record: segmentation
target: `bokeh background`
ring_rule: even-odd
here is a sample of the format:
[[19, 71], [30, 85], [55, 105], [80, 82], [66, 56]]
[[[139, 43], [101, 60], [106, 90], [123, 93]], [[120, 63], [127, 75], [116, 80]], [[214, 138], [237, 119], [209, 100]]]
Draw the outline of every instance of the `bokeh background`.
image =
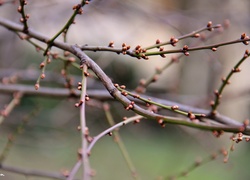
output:
[[[211, 32], [215, 35], [200, 44], [209, 44], [238, 39], [242, 33], [249, 34], [249, 12], [250, 2], [246, 0], [239, 1], [229, 0], [218, 1], [214, 0], [207, 1], [189, 0], [154, 0], [121, 1], [115, 0], [93, 0], [83, 9], [84, 13], [76, 18], [76, 24], [70, 27], [68, 35], [68, 43], [83, 45], [84, 44], [106, 46], [110, 41], [114, 41], [116, 47], [121, 47], [122, 42], [134, 47], [139, 44], [145, 46], [154, 44], [156, 39], [164, 41], [169, 40], [172, 36], [177, 37], [205, 26], [209, 20], [216, 24], [224, 24], [230, 20], [230, 26], [219, 32]], [[80, 133], [76, 130], [79, 123], [79, 110], [73, 106], [78, 99], [66, 98], [56, 98], [32, 96], [25, 96], [18, 107], [8, 116], [0, 127], [0, 152], [4, 147], [10, 134], [14, 134], [22, 119], [34, 111], [36, 116], [31, 117], [23, 132], [17, 136], [4, 163], [11, 166], [57, 172], [71, 169], [77, 160], [77, 150], [81, 145]], [[120, 129], [121, 135], [141, 179], [158, 179], [177, 174], [187, 169], [196, 159], [205, 158], [218, 151], [222, 148], [230, 149], [231, 143], [229, 139], [230, 134], [217, 138], [210, 133], [183, 127], [168, 125], [163, 129], [155, 122], [148, 120], [144, 120], [136, 125], [128, 125]], [[216, 53], [208, 50], [191, 52], [189, 57], [183, 57], [178, 63], [173, 65], [164, 72], [156, 83], [150, 85], [147, 92], [151, 95], [172, 100], [197, 107], [209, 109], [209, 102], [213, 97], [213, 90], [219, 87], [221, 77], [226, 75], [239, 60], [248, 47], [243, 44], [237, 44], [219, 48]], [[43, 60], [42, 53], [37, 53], [31, 45], [21, 40], [13, 33], [0, 26], [0, 79], [17, 73], [27, 75], [19, 78], [18, 83], [34, 86], [39, 73], [39, 65]], [[136, 88], [141, 78], [147, 78], [154, 72], [156, 67], [161, 67], [172, 59], [170, 55], [163, 59], [159, 56], [151, 57], [149, 61], [140, 60], [130, 57], [107, 52], [88, 53], [116, 83], [126, 84], [129, 89]], [[31, 28], [51, 37], [61, 29], [72, 13], [72, 7], [79, 1], [46, 0], [42, 1], [29, 1], [25, 9], [31, 15], [28, 23]], [[236, 145], [235, 151], [230, 153], [229, 162], [225, 164], [220, 154], [217, 159], [194, 170], [184, 179], [216, 179], [220, 180], [249, 179], [248, 157], [249, 145], [245, 142]], [[93, 149], [90, 159], [92, 168], [96, 171], [95, 180], [116, 179], [123, 180], [132, 179], [121, 153], [111, 137], [107, 136], [100, 140]], [[248, 59], [242, 66], [242, 72], [232, 77], [232, 84], [226, 88], [219, 111], [223, 114], [240, 121], [246, 120], [250, 116], [249, 91], [249, 73], [250, 63]], [[87, 124], [90, 130], [90, 135], [94, 136], [109, 127], [102, 109], [87, 106]], [[41, 86], [48, 87], [63, 87], [63, 79], [59, 74], [63, 66], [63, 62], [55, 60], [46, 69], [47, 78], [41, 82]], [[14, 4], [0, 5], [0, 16], [18, 22], [20, 16], [17, 12], [18, 3]], [[129, 116], [134, 114], [126, 112], [120, 104], [111, 101], [111, 110], [116, 122], [121, 121], [123, 116]], [[0, 170], [5, 175], [4, 179], [40, 179], [36, 177], [25, 177]], [[0, 94], [0, 109], [12, 99], [12, 94]], [[103, 89], [102, 84], [90, 79], [88, 89]], [[186, 44], [199, 43], [198, 39], [188, 39], [179, 43], [176, 48], [180, 48]], [[75, 77], [75, 85], [80, 77], [80, 71], [74, 68], [70, 68], [71, 76]], [[204, 36], [209, 37], [210, 32], [204, 32]], [[80, 172], [77, 177], [82, 177]]]

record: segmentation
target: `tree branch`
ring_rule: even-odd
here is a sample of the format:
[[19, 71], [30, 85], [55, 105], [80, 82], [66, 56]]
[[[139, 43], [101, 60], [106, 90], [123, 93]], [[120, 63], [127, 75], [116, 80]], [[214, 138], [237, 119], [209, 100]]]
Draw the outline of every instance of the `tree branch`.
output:
[[60, 179], [65, 180], [66, 178], [65, 176], [59, 173], [52, 173], [43, 171], [35, 170], [26, 170], [21, 168], [9, 166], [8, 165], [0, 164], [0, 169], [2, 169], [2, 170], [14, 173], [21, 174], [27, 176], [45, 177], [49, 178]]

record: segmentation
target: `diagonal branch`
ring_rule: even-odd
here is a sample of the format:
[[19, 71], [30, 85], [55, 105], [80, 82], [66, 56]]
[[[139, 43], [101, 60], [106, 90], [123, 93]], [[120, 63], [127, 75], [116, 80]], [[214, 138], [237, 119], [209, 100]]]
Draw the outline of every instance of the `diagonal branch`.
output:
[[[157, 121], [162, 120], [167, 123], [187, 126], [199, 129], [207, 130], [214, 131], [212, 130], [220, 131], [233, 132], [237, 132], [235, 133], [242, 131], [242, 125], [221, 125], [223, 124], [213, 125], [201, 122], [193, 122], [191, 121], [187, 118], [181, 118], [165, 116], [146, 110], [134, 103], [136, 102], [131, 101], [126, 97], [122, 95], [120, 91], [116, 88], [110, 79], [96, 63], [83, 52], [79, 46], [75, 45], [71, 47], [74, 51], [73, 53], [80, 59], [81, 63], [86, 64], [90, 70], [91, 69], [94, 72], [101, 81], [111, 95], [122, 104], [124, 105], [125, 109], [129, 110], [133, 110], [134, 112], [147, 118], [157, 120]], [[250, 128], [247, 127], [243, 129], [244, 134], [245, 133], [250, 132]]]

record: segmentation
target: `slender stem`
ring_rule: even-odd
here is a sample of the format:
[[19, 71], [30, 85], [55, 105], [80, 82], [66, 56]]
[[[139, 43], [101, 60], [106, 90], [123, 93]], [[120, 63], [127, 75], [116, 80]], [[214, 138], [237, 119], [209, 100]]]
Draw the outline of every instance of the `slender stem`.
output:
[[81, 155], [83, 167], [83, 179], [86, 180], [90, 180], [90, 170], [91, 172], [90, 168], [88, 155], [87, 150], [88, 143], [86, 137], [85, 138], [87, 126], [86, 125], [85, 107], [86, 103], [85, 102], [87, 83], [87, 76], [86, 78], [84, 72], [87, 71], [87, 66], [83, 64], [82, 75], [82, 85], [80, 101], [82, 103], [80, 107], [80, 113], [81, 129], [82, 147], [82, 155]]
[[87, 152], [90, 153], [91, 153], [91, 151], [95, 144], [103, 137], [109, 133], [113, 131], [117, 128], [122, 127], [120, 126], [125, 126], [127, 124], [135, 121], [135, 120], [143, 118], [143, 116], [137, 115], [138, 116], [134, 116], [127, 119], [123, 121], [118, 123], [111, 127], [103, 131], [99, 134], [93, 138], [93, 140], [89, 145], [87, 149]]
[[82, 162], [81, 160], [78, 160], [70, 172], [69, 177], [68, 175], [67, 180], [73, 180], [74, 178], [74, 177], [78, 171], [81, 166]]
[[[91, 151], [95, 144], [103, 137], [117, 128], [118, 128], [127, 124], [135, 121], [135, 120], [143, 118], [142, 116], [138, 115], [133, 117], [132, 117], [125, 120], [107, 129], [96, 136], [95, 136], [89, 145], [87, 149], [87, 153], [90, 154], [91, 154]], [[77, 172], [80, 167], [80, 163], [83, 163], [80, 161], [78, 161], [75, 165], [73, 169], [75, 173], [76, 172]], [[69, 180], [73, 180], [71, 179], [66, 179]]]
[[10, 112], [19, 104], [21, 97], [22, 99], [23, 93], [21, 92], [16, 92], [18, 93], [14, 94], [14, 96], [12, 100], [1, 113], [0, 116], [0, 125], [1, 125], [5, 118], [6, 117], [10, 114]]
[[203, 159], [199, 159], [194, 162], [184, 171], [170, 177], [166, 178], [167, 179], [172, 180], [170, 179], [175, 179], [175, 178], [177, 179], [181, 177], [187, 176], [189, 173], [193, 171], [199, 167], [200, 167], [210, 162], [215, 160], [217, 156], [216, 154], [212, 154], [214, 155], [210, 155]]
[[0, 155], [0, 164], [4, 163], [3, 162], [6, 158], [9, 153], [12, 146], [15, 140], [17, 135], [22, 133], [24, 129], [27, 124], [31, 119], [33, 117], [37, 115], [39, 111], [38, 107], [37, 109], [36, 107], [31, 113], [24, 117], [23, 118], [21, 123], [20, 124], [16, 129], [13, 134], [9, 135], [8, 140], [2, 151]]
[[229, 80], [234, 73], [239, 72], [240, 72], [239, 66], [247, 59], [250, 55], [248, 51], [246, 51], [244, 55], [237, 63], [234, 67], [229, 73], [226, 78], [222, 80], [222, 83], [217, 93], [217, 90], [215, 93], [215, 97], [214, 104], [212, 104], [212, 112], [216, 112], [215, 111], [220, 103], [220, 100], [222, 96], [223, 91], [227, 84], [229, 84]]
[[[248, 39], [240, 39], [229, 41], [222, 43], [218, 43], [210, 45], [200, 46], [196, 47], [192, 47], [188, 48], [187, 52], [194, 51], [209, 49], [212, 50], [212, 48], [216, 48], [224, 46], [233, 44], [246, 42], [250, 41], [249, 37]], [[183, 53], [183, 49], [178, 49], [174, 50], [159, 51], [151, 52], [147, 52], [143, 54], [146, 56], [150, 56], [159, 55], [168, 54], [179, 53]]]
[[[136, 171], [136, 169], [125, 146], [121, 137], [118, 131], [118, 129], [117, 128], [114, 132], [113, 130], [114, 141], [117, 143], [120, 150], [121, 151], [124, 158], [132, 174], [132, 177], [135, 179], [139, 179], [138, 175]], [[105, 103], [103, 104], [103, 108], [105, 112], [106, 117], [111, 127], [115, 125], [115, 123], [112, 115], [110, 111], [109, 104]]]
[[53, 37], [48, 41], [48, 45], [45, 51], [44, 50], [44, 55], [46, 55], [49, 49], [50, 49], [54, 42], [56, 38], [60, 35], [66, 30], [68, 30], [72, 23], [73, 23], [76, 16], [79, 12], [80, 9], [86, 4], [85, 1], [86, 0], [82, 0], [81, 2], [82, 3], [78, 5], [71, 16], [67, 22], [59, 32], [54, 35], [54, 37]]
[[[221, 26], [222, 25], [218, 24], [211, 27], [208, 27], [206, 26], [202, 28], [192, 32], [176, 38], [178, 40], [180, 40], [185, 39], [190, 37], [194, 37], [194, 35], [195, 35], [206, 30], [210, 30], [212, 27], [212, 29], [215, 28], [220, 28]], [[171, 41], [166, 41], [168, 42], [165, 42], [157, 44], [147, 47], [143, 48], [144, 49], [148, 50], [161, 46], [170, 45], [171, 43]]]
[[19, 0], [20, 4], [20, 8], [19, 6], [20, 9], [18, 9], [22, 16], [21, 21], [23, 24], [24, 25], [23, 30], [24, 33], [28, 33], [28, 27], [27, 20], [28, 18], [25, 14], [24, 7], [26, 4], [25, 5], [26, 1], [24, 0]]

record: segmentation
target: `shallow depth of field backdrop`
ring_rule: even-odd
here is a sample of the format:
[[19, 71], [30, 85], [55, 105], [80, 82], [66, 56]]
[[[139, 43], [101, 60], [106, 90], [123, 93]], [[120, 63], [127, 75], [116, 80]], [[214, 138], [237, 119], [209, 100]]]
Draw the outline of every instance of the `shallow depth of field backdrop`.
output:
[[[83, 8], [83, 14], [76, 17], [76, 24], [71, 26], [68, 33], [68, 42], [72, 44], [108, 45], [111, 40], [119, 48], [123, 42], [133, 47], [139, 44], [146, 46], [154, 44], [156, 39], [167, 40], [172, 36], [176, 37], [193, 31], [206, 25], [209, 20], [216, 24], [230, 21], [230, 26], [220, 33], [202, 44], [210, 44], [232, 40], [239, 38], [242, 33], [249, 33], [250, 26], [249, 15], [250, 1], [245, 0], [239, 1], [231, 0], [219, 1], [215, 0], [205, 1], [191, 0], [187, 1], [183, 0], [129, 0], [125, 1], [113, 0], [93, 0]], [[235, 145], [235, 150], [231, 152], [227, 163], [223, 162], [223, 156], [218, 152], [222, 148], [229, 149], [232, 142], [229, 137], [233, 134], [229, 133], [217, 138], [210, 132], [166, 124], [165, 128], [160, 127], [155, 121], [143, 119], [139, 124], [130, 124], [120, 128], [119, 132], [137, 171], [141, 179], [155, 179], [163, 177], [173, 176], [186, 170], [197, 160], [206, 158], [215, 153], [219, 153], [217, 159], [205, 164], [190, 172], [184, 179], [222, 180], [249, 179], [250, 174], [249, 169], [249, 143], [243, 142]], [[33, 113], [21, 133], [17, 134], [4, 163], [10, 166], [54, 172], [70, 170], [77, 161], [77, 151], [81, 146], [81, 139], [77, 127], [79, 123], [79, 109], [74, 106], [79, 98], [59, 98], [32, 96], [24, 96], [19, 104], [4, 121], [0, 127], [0, 154], [6, 144], [9, 135], [14, 133], [20, 124], [21, 120]], [[206, 109], [210, 108], [209, 101], [213, 99], [213, 92], [221, 83], [220, 78], [226, 75], [243, 55], [248, 46], [241, 43], [219, 48], [216, 53], [209, 50], [191, 52], [190, 56], [181, 58], [179, 63], [174, 64], [161, 74], [158, 81], [148, 87], [147, 94]], [[42, 52], [36, 52], [33, 46], [25, 41], [21, 41], [16, 34], [0, 26], [0, 77], [2, 81], [5, 77], [16, 73], [25, 74], [18, 81], [23, 84], [34, 86], [40, 73], [39, 65], [43, 60]], [[170, 60], [171, 54], [164, 59], [159, 56], [152, 57], [147, 61], [107, 52], [87, 52], [108, 75], [115, 83], [126, 84], [128, 89], [136, 88], [141, 78], [147, 78], [154, 72], [156, 67], [160, 67]], [[42, 1], [29, 1], [25, 9], [30, 15], [28, 22], [30, 27], [47, 36], [51, 37], [58, 32], [72, 14], [72, 7], [79, 1], [46, 0]], [[93, 178], [97, 180], [114, 179], [124, 180], [132, 179], [131, 174], [121, 153], [112, 136], [107, 135], [97, 142], [91, 152], [90, 164], [96, 174]], [[249, 91], [250, 87], [250, 63], [249, 59], [241, 65], [242, 72], [233, 76], [231, 80], [232, 84], [225, 89], [224, 96], [219, 108], [220, 113], [240, 121], [250, 117]], [[86, 108], [87, 125], [92, 137], [109, 127], [103, 108], [94, 107], [89, 104]], [[40, 87], [63, 87], [64, 80], [60, 73], [64, 63], [57, 60], [52, 60], [45, 70], [46, 78], [40, 82]], [[19, 3], [14, 4], [6, 4], [0, 7], [0, 16], [18, 22], [21, 15], [16, 10]], [[115, 121], [120, 122], [124, 116], [128, 117], [134, 113], [126, 111], [120, 103], [110, 101], [110, 108]], [[5, 176], [0, 179], [40, 179], [37, 177], [27, 177], [0, 170]], [[0, 109], [10, 102], [13, 94], [0, 93]], [[75, 81], [74, 86], [81, 80], [81, 72], [71, 67], [69, 71]], [[94, 89], [104, 89], [101, 83], [89, 78], [88, 90]], [[180, 47], [200, 40], [194, 39], [188, 39], [180, 42]], [[210, 32], [205, 32], [208, 37]], [[81, 177], [80, 171], [77, 177]]]

